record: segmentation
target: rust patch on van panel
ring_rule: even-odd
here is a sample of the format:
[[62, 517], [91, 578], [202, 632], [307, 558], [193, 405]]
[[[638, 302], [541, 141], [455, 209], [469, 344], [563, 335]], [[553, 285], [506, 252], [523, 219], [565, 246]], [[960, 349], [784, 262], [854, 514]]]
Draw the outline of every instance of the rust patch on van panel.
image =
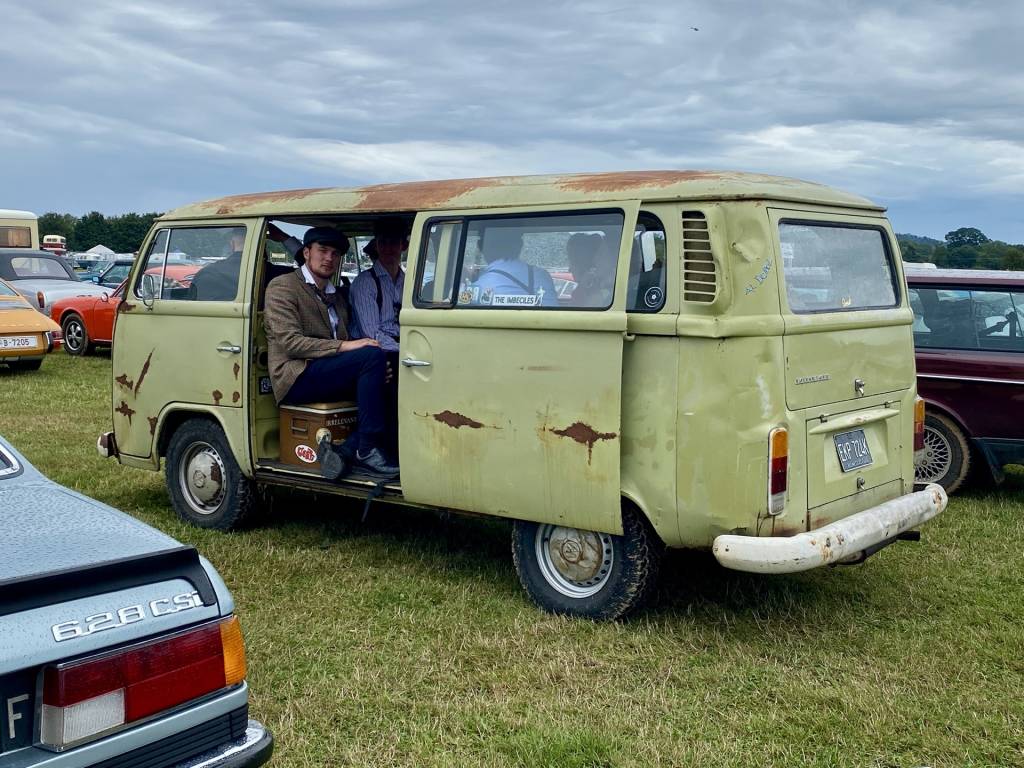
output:
[[147, 357], [134, 388], [134, 394], [137, 396], [143, 382], [150, 368], [153, 351], [151, 351]]
[[131, 312], [135, 309], [136, 305], [123, 300], [118, 306], [116, 312], [119, 313], [124, 313]]
[[134, 409], [130, 408], [126, 402], [122, 400], [119, 407], [114, 412], [119, 413], [127, 417], [130, 426], [132, 422], [132, 417], [136, 412]]
[[156, 425], [157, 427], [158, 417], [148, 417], [150, 432], [151, 436], [155, 435]]
[[236, 361], [233, 366], [233, 371], [234, 377], [237, 381], [240, 370], [240, 364]]
[[240, 399], [240, 392], [236, 391], [235, 390], [232, 394], [232, 403], [237, 403]]
[[609, 433], [602, 433], [597, 431], [589, 425], [578, 421], [568, 427], [561, 429], [547, 429], [555, 435], [569, 438], [583, 445], [586, 445], [588, 450], [588, 464], [591, 464], [593, 445], [600, 440], [612, 440], [617, 438], [618, 434], [613, 432]]
[[213, 398], [215, 406], [219, 406], [220, 402], [223, 398], [223, 393], [219, 390], [215, 390], [211, 393]]
[[462, 179], [384, 184], [364, 187], [356, 191], [362, 198], [353, 208], [363, 210], [429, 209], [438, 207], [458, 197], [479, 189], [500, 186], [503, 181], [499, 176], [473, 179]]
[[116, 383], [129, 392], [133, 392], [134, 382], [126, 376], [127, 374], [123, 374], [113, 379]]
[[463, 427], [468, 427], [472, 429], [479, 429], [484, 427], [485, 425], [462, 414], [448, 410], [433, 415], [433, 418], [437, 421], [456, 429]]
[[592, 174], [583, 174], [565, 177], [557, 184], [562, 190], [581, 192], [606, 192], [644, 187], [662, 187], [685, 181], [715, 181], [723, 179], [724, 174], [718, 172], [677, 170], [616, 172]]
[[324, 191], [324, 187], [300, 189], [229, 196], [208, 201], [202, 204], [205, 207], [215, 208], [218, 215], [232, 214], [240, 209], [262, 203], [285, 202], [303, 199], [313, 194]]

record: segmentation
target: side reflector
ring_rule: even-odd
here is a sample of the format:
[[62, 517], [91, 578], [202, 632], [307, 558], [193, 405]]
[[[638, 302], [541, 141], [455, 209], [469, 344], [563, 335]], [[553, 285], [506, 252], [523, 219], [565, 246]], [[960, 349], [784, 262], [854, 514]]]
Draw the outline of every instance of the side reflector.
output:
[[914, 441], [913, 445], [915, 454], [924, 450], [925, 401], [919, 396], [915, 398], [914, 409]]
[[42, 291], [37, 291], [36, 299], [39, 308], [41, 309], [45, 308], [45, 299], [44, 295]]
[[769, 514], [776, 515], [783, 511], [788, 487], [788, 430], [784, 427], [777, 427], [771, 431], [769, 438], [769, 476], [768, 481], [769, 500]]
[[202, 696], [242, 682], [245, 676], [246, 665], [241, 633], [237, 617], [133, 646], [108, 654], [65, 664], [45, 667], [43, 675], [43, 702], [41, 711], [40, 740], [47, 747], [61, 749], [104, 735], [124, 725], [141, 720]]

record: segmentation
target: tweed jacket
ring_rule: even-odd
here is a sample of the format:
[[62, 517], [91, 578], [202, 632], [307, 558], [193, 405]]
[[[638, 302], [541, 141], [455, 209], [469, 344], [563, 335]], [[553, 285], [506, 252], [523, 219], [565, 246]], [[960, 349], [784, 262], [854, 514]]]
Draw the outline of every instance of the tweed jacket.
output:
[[338, 339], [333, 338], [327, 306], [317, 295], [315, 287], [305, 282], [301, 269], [296, 269], [292, 272], [279, 276], [270, 281], [266, 289], [263, 321], [268, 343], [268, 363], [273, 391], [277, 401], [281, 402], [311, 359], [338, 354], [341, 341], [346, 340], [349, 314], [346, 302], [340, 291], [335, 293], [335, 308], [338, 318]]

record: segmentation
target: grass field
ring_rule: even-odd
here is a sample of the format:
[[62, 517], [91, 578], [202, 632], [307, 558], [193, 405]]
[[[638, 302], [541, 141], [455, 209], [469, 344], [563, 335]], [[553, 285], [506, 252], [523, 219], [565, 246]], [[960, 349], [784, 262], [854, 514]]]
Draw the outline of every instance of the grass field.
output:
[[358, 505], [293, 495], [278, 497], [273, 516], [243, 534], [220, 534], [184, 526], [170, 508], [162, 474], [134, 471], [97, 457], [95, 436], [110, 425], [110, 360], [106, 355], [77, 360], [58, 352], [36, 373], [0, 373], [0, 432], [51, 478], [128, 512], [199, 549], [217, 566], [237, 600], [249, 654], [252, 714], [272, 728], [277, 740], [275, 766], [1001, 766], [1024, 766], [1024, 557], [1024, 474], [1018, 467], [999, 490], [971, 491], [954, 497], [946, 513], [925, 527], [922, 543], [891, 546], [863, 565], [781, 577], [760, 577], [724, 571], [705, 553], [671, 552], [655, 605], [628, 622], [601, 625], [543, 615], [525, 599], [511, 566], [508, 526], [500, 521], [438, 517], [379, 504], [362, 525]]

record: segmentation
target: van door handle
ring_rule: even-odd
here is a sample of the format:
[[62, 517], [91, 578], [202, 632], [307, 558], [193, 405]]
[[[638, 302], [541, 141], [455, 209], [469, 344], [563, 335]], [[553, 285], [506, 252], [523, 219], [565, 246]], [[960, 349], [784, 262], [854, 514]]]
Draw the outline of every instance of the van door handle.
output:
[[408, 367], [427, 367], [431, 365], [431, 363], [427, 361], [420, 360], [412, 358], [405, 358], [401, 360], [402, 365]]
[[223, 352], [236, 354], [240, 354], [242, 350], [241, 346], [237, 345], [227, 344], [221, 344], [215, 349], [219, 352]]

